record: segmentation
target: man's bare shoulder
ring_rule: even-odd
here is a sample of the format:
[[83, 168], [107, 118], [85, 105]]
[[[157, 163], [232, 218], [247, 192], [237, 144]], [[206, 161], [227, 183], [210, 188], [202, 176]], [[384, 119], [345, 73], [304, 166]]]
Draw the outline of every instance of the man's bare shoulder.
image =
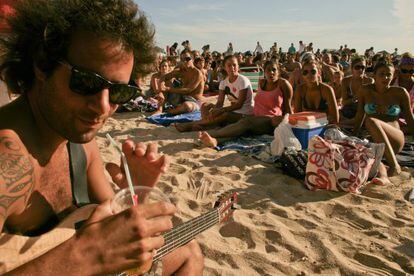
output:
[[93, 161], [94, 161], [100, 157], [100, 154], [98, 144], [96, 141], [96, 139], [92, 139], [90, 142], [83, 144], [82, 145], [85, 151], [85, 152], [87, 159], [87, 165], [89, 168], [89, 164]]
[[0, 132], [0, 221], [3, 221], [11, 214], [18, 211], [26, 205], [27, 200], [33, 189], [34, 185], [34, 168], [26, 149], [19, 137], [13, 130], [7, 129], [2, 129]]

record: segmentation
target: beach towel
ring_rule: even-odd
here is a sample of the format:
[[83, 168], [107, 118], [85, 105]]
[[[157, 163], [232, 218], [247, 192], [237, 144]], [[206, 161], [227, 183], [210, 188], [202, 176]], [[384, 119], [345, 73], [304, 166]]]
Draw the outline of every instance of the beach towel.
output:
[[199, 111], [194, 111], [194, 112], [177, 115], [170, 115], [165, 113], [161, 114], [153, 115], [146, 118], [149, 122], [165, 126], [168, 126], [173, 123], [178, 123], [191, 122], [201, 120], [201, 112]]
[[400, 165], [401, 166], [414, 168], [414, 142], [406, 142], [401, 152], [397, 154], [396, 155], [397, 160]]
[[260, 136], [240, 137], [229, 140], [216, 147], [216, 149], [220, 151], [228, 149], [231, 150], [235, 150], [244, 155], [252, 157], [267, 163], [275, 163], [278, 159], [278, 157], [272, 155], [270, 149], [270, 145], [273, 139], [273, 136], [267, 135], [262, 135]]

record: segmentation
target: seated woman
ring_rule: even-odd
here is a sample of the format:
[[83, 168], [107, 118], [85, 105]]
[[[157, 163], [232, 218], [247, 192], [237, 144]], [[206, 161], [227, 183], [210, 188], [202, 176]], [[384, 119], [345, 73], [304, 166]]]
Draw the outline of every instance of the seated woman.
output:
[[341, 123], [348, 124], [353, 124], [353, 120], [355, 116], [357, 111], [358, 101], [358, 93], [361, 88], [365, 85], [374, 83], [373, 79], [365, 75], [366, 62], [364, 57], [358, 56], [353, 58], [351, 62], [351, 67], [352, 75], [344, 78], [342, 82], [341, 99], [342, 97]]
[[338, 124], [339, 120], [339, 114], [338, 107], [333, 89], [328, 85], [319, 81], [320, 77], [319, 76], [320, 72], [315, 60], [308, 60], [304, 62], [302, 69], [302, 75], [304, 78], [304, 83], [298, 87], [294, 94], [294, 112], [313, 111], [326, 113], [329, 123], [334, 124]]
[[304, 79], [302, 75], [302, 69], [303, 63], [307, 61], [308, 60], [315, 60], [315, 56], [311, 53], [309, 52], [305, 52], [300, 56], [299, 61], [300, 61], [299, 66], [294, 69], [295, 70], [291, 72], [289, 76], [289, 81], [295, 92], [297, 88], [297, 87], [304, 83]]
[[403, 54], [400, 60], [399, 65], [398, 75], [393, 84], [394, 86], [398, 86], [403, 87], [409, 92], [411, 107], [414, 108], [414, 57], [410, 52], [409, 54], [408, 52]]
[[344, 75], [345, 74], [341, 71], [335, 71], [333, 74], [333, 80], [328, 84], [334, 89], [335, 97], [339, 108], [341, 105], [341, 94], [342, 82]]
[[291, 103], [293, 92], [292, 86], [286, 79], [280, 78], [277, 63], [273, 61], [269, 61], [264, 64], [265, 78], [259, 81], [258, 90], [255, 100], [254, 107], [254, 116], [250, 116], [242, 119], [237, 122], [215, 130], [199, 132], [198, 137], [206, 147], [215, 147], [220, 143], [226, 140], [248, 134], [258, 135], [267, 134], [272, 134], [275, 128], [280, 122], [283, 117], [286, 113], [291, 113]]
[[[225, 57], [223, 62], [227, 76], [224, 80], [220, 82], [218, 99], [216, 104], [203, 104], [201, 110], [202, 116], [202, 120], [194, 122], [184, 123], [177, 123], [175, 126], [179, 132], [201, 130], [224, 125], [236, 122], [242, 118], [253, 114], [253, 92], [251, 84], [248, 78], [240, 74], [237, 59], [233, 54]], [[231, 104], [230, 106], [223, 107], [224, 102], [226, 95]]]
[[[394, 71], [393, 65], [385, 60], [379, 60], [373, 70], [375, 84], [364, 86], [359, 94], [359, 99], [357, 113], [355, 120], [354, 134], [358, 133], [363, 124], [375, 143], [385, 143], [385, 149], [384, 156], [389, 166], [388, 175], [393, 176], [397, 175], [401, 172], [401, 168], [397, 161], [395, 154], [401, 151], [404, 145], [405, 140], [404, 135], [399, 126], [398, 121], [400, 114], [406, 120], [410, 133], [414, 135], [414, 121], [408, 93], [405, 88], [400, 87], [390, 86]], [[383, 165], [379, 172], [381, 182], [390, 182], [387, 178], [385, 167]]]

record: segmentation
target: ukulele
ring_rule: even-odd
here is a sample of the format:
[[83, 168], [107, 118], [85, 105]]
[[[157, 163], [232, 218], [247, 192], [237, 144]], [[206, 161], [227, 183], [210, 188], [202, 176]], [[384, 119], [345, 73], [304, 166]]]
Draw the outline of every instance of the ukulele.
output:
[[[54, 229], [40, 236], [34, 237], [30, 237], [6, 234], [0, 234], [0, 274], [10, 271], [40, 256], [54, 248], [70, 238], [74, 235], [78, 226], [90, 216], [97, 205], [91, 204], [76, 210], [67, 217]], [[227, 220], [233, 214], [237, 201], [237, 193], [220, 195], [213, 208], [208, 212], [181, 224], [162, 234], [166, 243], [158, 249], [152, 260], [135, 269], [131, 270], [118, 275], [139, 275], [146, 272], [151, 268], [152, 264], [160, 260], [167, 254], [191, 241], [194, 237], [215, 225], [216, 224]]]

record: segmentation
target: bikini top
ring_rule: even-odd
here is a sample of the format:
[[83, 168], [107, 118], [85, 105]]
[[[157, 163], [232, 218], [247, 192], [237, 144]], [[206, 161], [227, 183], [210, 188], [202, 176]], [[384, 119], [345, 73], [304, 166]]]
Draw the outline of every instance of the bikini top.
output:
[[304, 95], [302, 98], [302, 106], [304, 110], [309, 110], [325, 112], [328, 110], [328, 105], [325, 99], [324, 100], [322, 96], [321, 85], [319, 88], [321, 95], [321, 99], [319, 104], [317, 108], [310, 108], [307, 103], [306, 101], [306, 97]]
[[[399, 116], [401, 109], [399, 105], [395, 104], [388, 106], [388, 108], [386, 114], [387, 115], [395, 117]], [[377, 111], [377, 104], [373, 103], [366, 103], [364, 107], [365, 113], [369, 115], [378, 114]]]

